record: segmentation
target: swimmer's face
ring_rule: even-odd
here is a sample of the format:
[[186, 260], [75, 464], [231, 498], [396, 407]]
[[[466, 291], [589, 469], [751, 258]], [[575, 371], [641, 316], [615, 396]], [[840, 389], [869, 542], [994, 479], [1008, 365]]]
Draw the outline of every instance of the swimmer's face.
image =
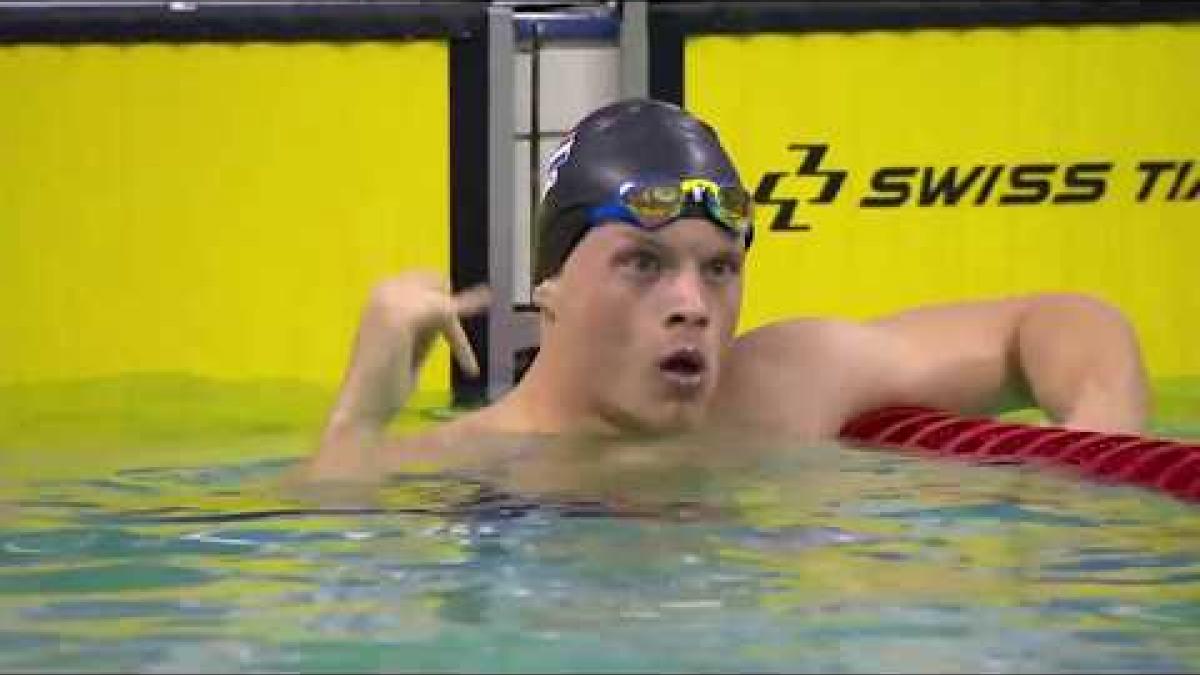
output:
[[703, 218], [685, 218], [651, 232], [623, 223], [609, 223], [590, 229], [568, 258], [559, 276], [554, 328], [570, 348], [564, 349], [589, 374], [585, 382], [591, 403], [606, 417], [623, 427], [646, 431], [684, 430], [701, 422], [714, 391], [727, 348], [731, 344], [741, 305], [743, 254], [742, 244]]

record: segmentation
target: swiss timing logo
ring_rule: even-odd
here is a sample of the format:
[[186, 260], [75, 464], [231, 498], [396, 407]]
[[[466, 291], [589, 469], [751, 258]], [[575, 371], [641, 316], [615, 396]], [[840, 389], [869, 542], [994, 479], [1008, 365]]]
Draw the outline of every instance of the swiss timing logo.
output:
[[[873, 168], [863, 190], [851, 197], [859, 208], [1028, 206], [1094, 204], [1106, 198], [1113, 174], [1122, 168], [1111, 159], [1072, 162], [978, 163], [963, 165], [891, 165]], [[757, 205], [776, 207], [768, 228], [774, 231], [805, 232], [813, 230], [813, 222], [796, 218], [802, 204], [819, 206], [833, 204], [845, 194], [851, 173], [829, 162], [829, 143], [792, 143], [785, 146], [800, 160], [793, 170], [767, 171], [760, 177], [752, 198]], [[1200, 175], [1192, 176], [1195, 160], [1155, 159], [1139, 161], [1133, 166], [1138, 187], [1132, 197], [1138, 204], [1150, 201], [1200, 202]], [[805, 198], [795, 197], [798, 191], [810, 196]]]

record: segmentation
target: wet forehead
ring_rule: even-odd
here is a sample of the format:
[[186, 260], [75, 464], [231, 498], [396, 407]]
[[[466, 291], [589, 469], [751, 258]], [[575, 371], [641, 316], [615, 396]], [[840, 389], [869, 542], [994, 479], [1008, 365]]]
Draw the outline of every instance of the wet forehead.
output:
[[742, 248], [739, 242], [715, 224], [703, 218], [683, 218], [657, 229], [647, 230], [627, 223], [617, 222], [606, 223], [590, 232], [588, 237], [607, 248], [632, 243], [679, 253], [687, 253], [698, 256], [708, 256], [731, 253], [741, 255]]

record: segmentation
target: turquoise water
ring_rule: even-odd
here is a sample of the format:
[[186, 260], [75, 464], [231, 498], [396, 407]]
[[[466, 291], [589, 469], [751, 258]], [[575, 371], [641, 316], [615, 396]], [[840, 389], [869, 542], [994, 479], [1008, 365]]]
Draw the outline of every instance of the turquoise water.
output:
[[226, 439], [224, 449], [123, 448], [101, 459], [9, 448], [14, 464], [35, 469], [4, 480], [0, 518], [0, 670], [56, 672], [608, 671], [771, 672], [1125, 672], [1200, 671], [1200, 508], [1138, 489], [1097, 485], [1040, 470], [928, 460], [874, 450], [717, 439], [571, 447], [503, 439], [511, 448], [468, 467], [432, 468], [372, 488], [348, 487], [323, 493], [285, 489], [278, 479], [306, 448], [307, 438], [281, 435], [242, 442]]

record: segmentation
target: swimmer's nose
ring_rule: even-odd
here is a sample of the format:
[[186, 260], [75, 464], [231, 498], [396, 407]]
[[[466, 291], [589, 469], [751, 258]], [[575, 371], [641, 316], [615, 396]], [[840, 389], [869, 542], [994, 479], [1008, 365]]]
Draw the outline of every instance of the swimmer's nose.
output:
[[704, 286], [698, 275], [694, 273], [686, 272], [676, 276], [672, 283], [671, 294], [672, 304], [668, 313], [666, 323], [668, 327], [682, 326], [696, 328], [704, 328], [708, 326], [710, 321], [710, 316], [708, 295]]
[[708, 326], [709, 322], [709, 318], [707, 312], [702, 312], [690, 310], [680, 310], [672, 313], [669, 317], [667, 322], [668, 326], [686, 326], [698, 328], [704, 328]]

